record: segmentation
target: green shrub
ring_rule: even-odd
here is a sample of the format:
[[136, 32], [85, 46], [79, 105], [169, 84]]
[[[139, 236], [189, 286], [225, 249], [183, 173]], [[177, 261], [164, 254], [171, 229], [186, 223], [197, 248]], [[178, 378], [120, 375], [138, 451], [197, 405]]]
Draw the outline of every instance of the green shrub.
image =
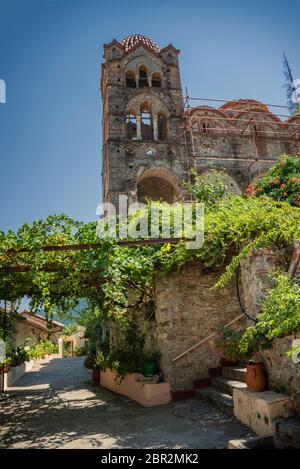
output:
[[255, 325], [248, 328], [244, 333], [240, 341], [240, 352], [246, 353], [255, 345], [256, 347], [267, 348], [271, 346], [271, 341], [275, 338], [277, 338], [300, 331], [300, 287], [299, 280], [290, 276], [286, 273], [276, 273], [272, 275], [274, 287], [268, 291], [266, 297], [261, 306], [261, 313], [256, 317], [257, 321]]
[[188, 192], [192, 195], [193, 199], [205, 204], [205, 210], [212, 210], [216, 209], [218, 205], [223, 198], [228, 188], [226, 182], [225, 178], [223, 173], [215, 169], [211, 169], [211, 170], [202, 174], [198, 174], [193, 170], [191, 174], [193, 179], [193, 183], [182, 183]]
[[224, 358], [233, 362], [243, 361], [248, 358], [248, 353], [242, 353], [240, 350], [239, 345], [241, 338], [243, 334], [241, 331], [237, 331], [229, 328], [230, 327], [223, 327], [219, 329], [215, 342], [216, 349], [221, 353]]
[[98, 367], [97, 363], [96, 362], [96, 354], [90, 353], [89, 353], [85, 359], [84, 362], [84, 366], [88, 369], [97, 369]]
[[297, 156], [291, 156], [283, 154], [280, 158], [278, 162], [268, 171], [266, 175], [255, 182], [252, 186], [250, 185], [247, 191], [250, 195], [254, 195], [258, 196], [262, 195], [266, 195], [280, 201], [285, 201], [294, 206], [300, 206], [300, 158]]
[[43, 340], [35, 344], [31, 342], [25, 342], [26, 345], [24, 347], [26, 351], [28, 359], [38, 359], [42, 358], [46, 355], [50, 355], [58, 353], [58, 345], [54, 343], [50, 340]]
[[77, 356], [83, 356], [87, 355], [87, 353], [88, 351], [86, 346], [84, 345], [80, 346], [75, 347], [74, 351], [74, 355]]
[[274, 288], [270, 289], [265, 299], [262, 304], [261, 312], [258, 317], [257, 330], [269, 339], [271, 339], [295, 332], [300, 331], [300, 285], [298, 280], [284, 273], [279, 273], [271, 275], [274, 283]]

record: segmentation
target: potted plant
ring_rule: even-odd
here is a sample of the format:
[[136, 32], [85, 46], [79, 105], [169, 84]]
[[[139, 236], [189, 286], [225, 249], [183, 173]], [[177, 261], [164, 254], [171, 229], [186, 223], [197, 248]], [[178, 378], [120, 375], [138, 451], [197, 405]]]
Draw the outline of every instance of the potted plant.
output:
[[97, 361], [97, 355], [93, 353], [89, 353], [84, 361], [84, 366], [92, 371], [92, 381], [96, 381], [99, 382], [100, 378], [100, 367], [98, 362]]
[[158, 370], [158, 361], [160, 357], [160, 352], [152, 352], [150, 353], [145, 353], [143, 357], [143, 375], [146, 377], [152, 377], [156, 375]]
[[267, 389], [267, 377], [263, 362], [262, 356], [260, 349], [264, 348], [269, 347], [270, 343], [263, 335], [257, 333], [254, 327], [247, 329], [243, 335], [240, 342], [239, 347], [240, 351], [247, 357], [246, 370], [246, 383], [248, 387], [251, 391], [257, 392], [261, 392]]
[[234, 365], [241, 361], [244, 361], [245, 357], [241, 352], [239, 348], [239, 343], [242, 336], [242, 332], [231, 329], [227, 327], [219, 328], [217, 335], [215, 339], [215, 345], [216, 349], [220, 352], [222, 356], [221, 361], [222, 366], [229, 366]]
[[4, 373], [8, 373], [10, 371], [12, 359], [11, 357], [7, 357], [4, 362], [3, 367], [3, 369]]

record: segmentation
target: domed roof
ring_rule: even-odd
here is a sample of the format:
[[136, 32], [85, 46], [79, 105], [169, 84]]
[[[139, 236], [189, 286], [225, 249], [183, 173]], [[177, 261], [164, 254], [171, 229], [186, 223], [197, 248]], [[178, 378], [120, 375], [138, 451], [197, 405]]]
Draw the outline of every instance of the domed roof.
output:
[[127, 52], [134, 47], [139, 44], [144, 45], [151, 49], [156, 53], [160, 52], [160, 50], [156, 44], [150, 39], [145, 36], [137, 34], [135, 35], [130, 35], [124, 38], [121, 42], [121, 43], [125, 49], [126, 53]]
[[226, 103], [219, 107], [219, 109], [225, 112], [230, 113], [238, 113], [238, 112], [247, 110], [249, 108], [258, 108], [267, 111], [269, 110], [267, 106], [263, 103], [254, 99], [237, 99], [239, 100], [234, 100], [226, 102]]

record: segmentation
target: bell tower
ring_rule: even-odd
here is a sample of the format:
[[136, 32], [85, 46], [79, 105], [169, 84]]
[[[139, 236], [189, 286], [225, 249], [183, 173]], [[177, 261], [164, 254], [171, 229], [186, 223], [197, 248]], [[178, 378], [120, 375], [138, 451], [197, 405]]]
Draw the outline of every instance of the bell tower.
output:
[[103, 137], [102, 160], [102, 179], [103, 201], [111, 203], [118, 207], [119, 194], [126, 194], [130, 201], [162, 200], [170, 202], [182, 199], [181, 181], [186, 177], [186, 160], [184, 142], [180, 135], [183, 131], [183, 102], [178, 60], [179, 51], [171, 45], [161, 49], [150, 39], [141, 35], [131, 35], [119, 42], [115, 40], [104, 46], [104, 61], [102, 68], [101, 88], [103, 107], [102, 121]]

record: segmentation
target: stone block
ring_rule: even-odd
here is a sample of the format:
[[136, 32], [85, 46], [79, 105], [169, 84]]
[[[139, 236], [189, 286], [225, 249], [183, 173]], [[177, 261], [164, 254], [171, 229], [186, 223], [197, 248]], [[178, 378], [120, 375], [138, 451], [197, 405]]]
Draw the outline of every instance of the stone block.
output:
[[269, 436], [275, 434], [275, 420], [279, 417], [284, 417], [286, 418], [294, 415], [294, 403], [292, 398], [272, 391], [258, 392], [253, 392], [248, 389], [234, 389], [233, 394], [234, 414], [236, 418], [251, 428], [254, 432], [260, 436]]

